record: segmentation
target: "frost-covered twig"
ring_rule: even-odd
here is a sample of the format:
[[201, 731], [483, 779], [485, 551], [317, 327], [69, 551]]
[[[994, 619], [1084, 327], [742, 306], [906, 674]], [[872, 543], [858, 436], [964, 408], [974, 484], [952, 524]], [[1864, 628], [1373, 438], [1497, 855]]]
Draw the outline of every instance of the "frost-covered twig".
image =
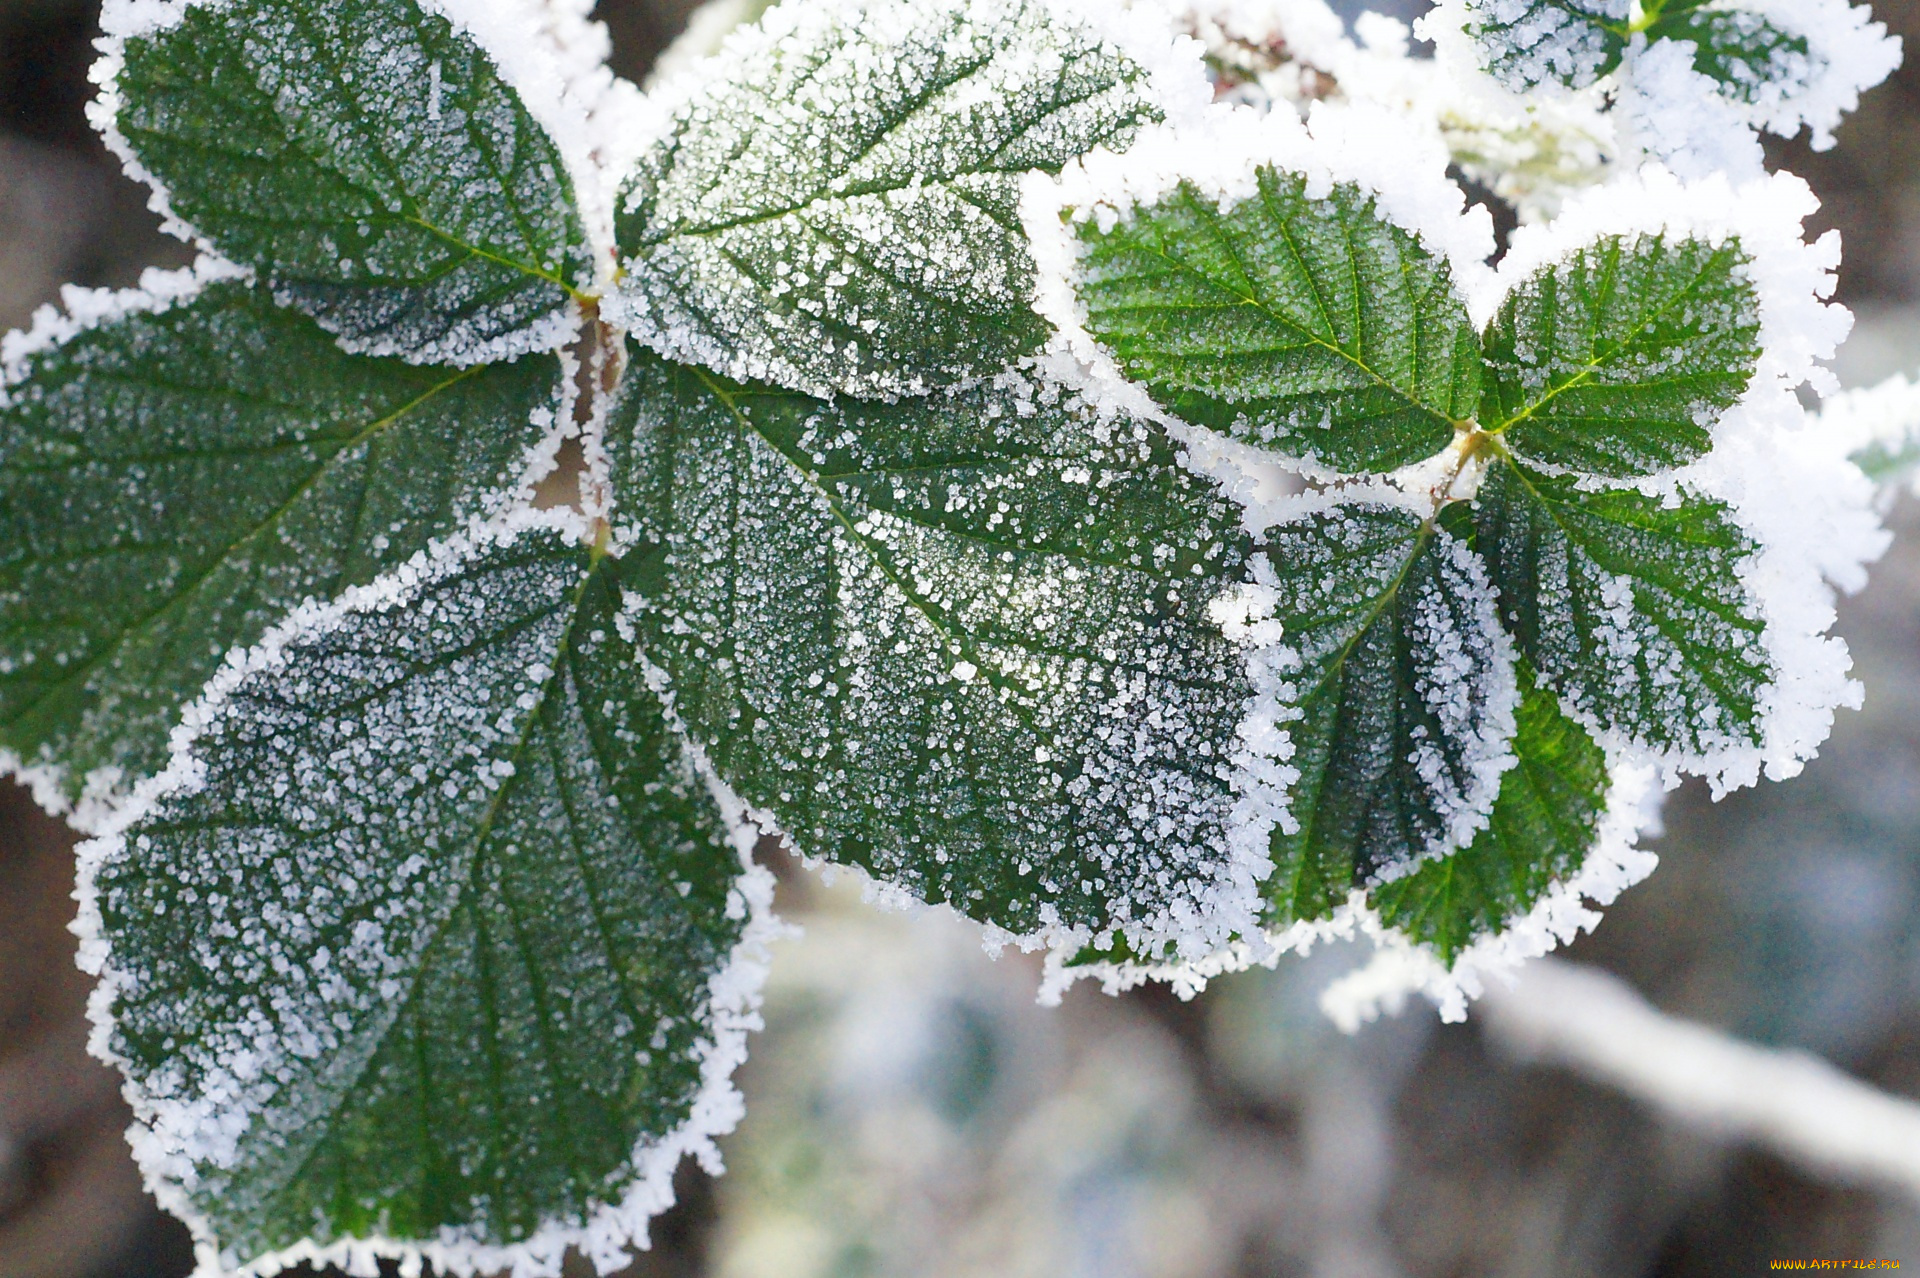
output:
[[1767, 1048], [1741, 1042], [1714, 1028], [1662, 1013], [1615, 976], [1587, 967], [1544, 958], [1528, 967], [1513, 988], [1490, 990], [1485, 1003], [1488, 1026], [1499, 1043], [1521, 1058], [1558, 1062], [1654, 1105], [1686, 1123], [1725, 1137], [1761, 1143], [1812, 1171], [1840, 1179], [1878, 1182], [1920, 1197], [1920, 1103], [1878, 1090], [1806, 1052]]

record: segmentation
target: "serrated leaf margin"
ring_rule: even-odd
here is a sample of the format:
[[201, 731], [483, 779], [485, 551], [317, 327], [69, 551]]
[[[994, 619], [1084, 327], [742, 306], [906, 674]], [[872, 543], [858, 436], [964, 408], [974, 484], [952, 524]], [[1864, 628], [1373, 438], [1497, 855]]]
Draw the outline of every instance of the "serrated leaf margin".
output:
[[371, 1272], [383, 1258], [473, 1278], [511, 1268], [516, 1273], [557, 1275], [566, 1250], [576, 1247], [604, 1273], [627, 1262], [631, 1248], [647, 1246], [649, 1220], [673, 1204], [673, 1172], [687, 1154], [711, 1172], [721, 1165], [715, 1138], [735, 1129], [745, 1104], [731, 1077], [746, 1058], [746, 1034], [761, 1027], [759, 1008], [770, 959], [768, 945], [790, 931], [773, 913], [774, 876], [753, 857], [763, 829], [718, 777], [669, 714], [720, 811], [742, 868], [728, 909], [740, 908], [748, 920], [726, 963], [710, 982], [708, 1009], [714, 1035], [701, 1043], [701, 1085], [683, 1125], [658, 1140], [642, 1142], [631, 1157], [636, 1172], [621, 1198], [578, 1221], [552, 1221], [522, 1243], [504, 1247], [461, 1238], [450, 1228], [433, 1241], [376, 1237], [343, 1239], [322, 1247], [306, 1239], [290, 1248], [240, 1261], [223, 1251], [210, 1221], [198, 1214], [174, 1178], [179, 1159], [151, 1130], [155, 1106], [134, 1081], [131, 1064], [113, 1048], [113, 1003], [130, 976], [115, 969], [99, 903], [97, 874], [124, 849], [125, 833], [165, 797], [192, 792], [204, 783], [204, 770], [191, 749], [214, 712], [244, 678], [277, 664], [285, 645], [338, 624], [345, 616], [406, 600], [435, 566], [541, 529], [587, 537], [591, 523], [573, 512], [521, 510], [490, 521], [475, 521], [463, 534], [435, 542], [393, 572], [333, 600], [303, 604], [250, 649], [233, 652], [173, 731], [171, 763], [112, 809], [77, 853], [77, 917], [69, 928], [79, 940], [77, 966], [97, 979], [88, 1001], [89, 1054], [123, 1074], [122, 1092], [136, 1115], [127, 1136], [145, 1186], [163, 1208], [186, 1224], [194, 1239], [197, 1278], [271, 1276], [297, 1264], [341, 1266], [351, 1272]]
[[1035, 308], [1056, 330], [1049, 350], [1070, 357], [1053, 362], [1079, 374], [1075, 381], [1096, 401], [1194, 435], [1194, 429], [1172, 417], [1126, 376], [1086, 327], [1087, 314], [1073, 286], [1083, 248], [1073, 224], [1091, 221], [1106, 227], [1134, 208], [1160, 200], [1184, 182], [1227, 205], [1256, 194], [1259, 168], [1270, 167], [1307, 177], [1309, 194], [1318, 197], [1337, 183], [1350, 183], [1375, 196], [1378, 210], [1394, 225], [1415, 235], [1426, 250], [1450, 265], [1456, 286], [1469, 300], [1488, 288], [1486, 260], [1494, 251], [1492, 219], [1483, 205], [1467, 206], [1465, 192], [1445, 175], [1451, 160], [1439, 139], [1420, 136], [1383, 108], [1361, 105], [1317, 110], [1305, 125], [1290, 110], [1259, 116], [1243, 111], [1215, 114], [1194, 122], [1170, 122], [1145, 129], [1123, 156], [1099, 150], [1066, 167], [1057, 178], [1034, 172], [1023, 183], [1020, 213], [1038, 269]]
[[[219, 282], [251, 280], [253, 272], [212, 253], [201, 253], [190, 266], [173, 270], [147, 269], [135, 289], [92, 289], [69, 285], [62, 287], [61, 306], [44, 305], [35, 312], [30, 328], [0, 335], [0, 410], [8, 404], [8, 391], [30, 372], [29, 361], [82, 335], [134, 315], [154, 315], [194, 301], [206, 287]], [[9, 749], [0, 746], [0, 775], [27, 787], [37, 806], [87, 837], [100, 834], [132, 796], [125, 778], [114, 768], [101, 768], [81, 779], [80, 798], [70, 801], [67, 792], [68, 770], [58, 764], [30, 762]], [[503, 517], [531, 501], [537, 484], [557, 467], [562, 444], [583, 431], [574, 419], [575, 397], [573, 355], [560, 350], [564, 395], [551, 429], [523, 455], [520, 472], [510, 487], [500, 490], [482, 520]]]

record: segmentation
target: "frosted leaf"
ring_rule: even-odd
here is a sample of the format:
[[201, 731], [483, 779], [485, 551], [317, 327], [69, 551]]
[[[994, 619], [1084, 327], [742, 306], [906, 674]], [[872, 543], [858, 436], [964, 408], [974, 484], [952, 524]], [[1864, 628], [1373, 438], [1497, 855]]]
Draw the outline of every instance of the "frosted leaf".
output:
[[745, 379], [765, 379], [816, 393], [912, 393], [997, 369], [1045, 341], [1047, 326], [1030, 308], [1035, 273], [1016, 211], [1020, 177], [1034, 168], [1051, 172], [1095, 146], [1123, 147], [1144, 122], [1159, 118], [1146, 71], [1116, 47], [1039, 0], [846, 0], [780, 5], [754, 30], [733, 37], [674, 112], [668, 134], [644, 156], [618, 210], [617, 233], [628, 273], [607, 314], [655, 350]]
[[1440, 6], [1440, 25], [1464, 28], [1490, 72], [1510, 89], [1523, 93], [1550, 82], [1581, 89], [1618, 69], [1617, 102], [1629, 115], [1644, 117], [1633, 127], [1661, 151], [1677, 157], [1673, 142], [1659, 136], [1687, 137], [1698, 125], [1725, 138], [1691, 137], [1684, 150], [1758, 167], [1759, 155], [1748, 130], [1763, 129], [1785, 138], [1808, 126], [1816, 150], [1831, 146], [1841, 115], [1857, 106], [1859, 92], [1880, 82], [1899, 64], [1900, 46], [1863, 6], [1840, 0], [1648, 0], [1630, 5], [1624, 0], [1453, 0]]
[[1466, 28], [1479, 43], [1490, 73], [1517, 92], [1554, 80], [1579, 89], [1617, 67], [1627, 44], [1630, 0], [1469, 0], [1470, 19]]
[[159, 1199], [184, 1217], [220, 1268], [274, 1270], [293, 1259], [416, 1255], [458, 1272], [556, 1272], [565, 1245], [644, 1237], [645, 1216], [666, 1206], [673, 1163], [738, 1113], [725, 1078], [753, 1004], [755, 925], [747, 907], [766, 903], [619, 629], [614, 561], [591, 562], [574, 526], [552, 520], [517, 535], [442, 545], [338, 606], [307, 608], [228, 668], [189, 713], [169, 770], [143, 788], [120, 827], [82, 852], [83, 962], [101, 973], [95, 1045], [128, 1074], [135, 1152]]
[[163, 209], [221, 254], [252, 267], [279, 299], [310, 314], [356, 349], [430, 362], [478, 363], [560, 345], [572, 334], [572, 297], [593, 284], [595, 269], [562, 154], [486, 53], [467, 33], [409, 0], [342, 0], [310, 5], [258, 0], [220, 0], [181, 6], [170, 23], [143, 29], [137, 8], [115, 20], [132, 33], [113, 40], [97, 76], [108, 86], [95, 117], [139, 177], [153, 180]]
[[1762, 643], [1763, 619], [1742, 575], [1756, 548], [1722, 502], [1681, 492], [1670, 503], [1631, 489], [1585, 489], [1571, 478], [1550, 476], [1502, 459], [1489, 467], [1476, 502], [1477, 543], [1500, 593], [1502, 615], [1539, 676], [1604, 743], [1639, 750], [1695, 770], [1714, 771], [1716, 757], [1762, 743], [1762, 696], [1777, 674]]
[[1345, 181], [1320, 190], [1306, 176], [1262, 166], [1256, 191], [1235, 202], [1222, 202], [1184, 182], [1162, 198], [1112, 219], [1090, 218], [1076, 228], [1083, 244], [1075, 286], [1089, 332], [1157, 403], [1179, 417], [1341, 471], [1387, 471], [1438, 453], [1476, 407], [1482, 383], [1478, 342], [1447, 262], [1377, 210], [1375, 197]]
[[1511, 764], [1516, 688], [1512, 646], [1499, 628], [1485, 571], [1463, 541], [1405, 508], [1355, 502], [1269, 529], [1262, 557], [1278, 595], [1274, 616], [1301, 663], [1293, 677], [1299, 717], [1289, 725], [1300, 776], [1291, 793], [1292, 826], [1273, 832], [1274, 875], [1267, 883], [1271, 926], [1325, 918], [1345, 902], [1353, 888], [1397, 878], [1468, 843], [1487, 821], [1503, 771]]
[[278, 308], [257, 287], [226, 280], [172, 304], [151, 295], [74, 296], [106, 317], [8, 362], [0, 414], [0, 750], [61, 775], [53, 801], [77, 799], [91, 776], [129, 784], [163, 765], [170, 724], [232, 646], [250, 644], [302, 600], [363, 583], [516, 494], [530, 459], [566, 421], [562, 361], [548, 355], [466, 371], [348, 355], [307, 318]]
[[1450, 967], [1466, 948], [1505, 932], [1511, 922], [1525, 915], [1556, 886], [1574, 877], [1599, 835], [1609, 793], [1609, 773], [1604, 754], [1585, 729], [1566, 717], [1550, 692], [1539, 689], [1523, 661], [1518, 670], [1521, 695], [1512, 747], [1517, 762], [1503, 774], [1487, 827], [1479, 831], [1468, 846], [1443, 859], [1428, 861], [1408, 876], [1372, 889], [1368, 898], [1383, 923], [1430, 949], [1443, 965]]
[[1508, 295], [1486, 333], [1486, 373], [1479, 425], [1502, 434], [1512, 453], [1532, 463], [1613, 477], [1648, 475], [1689, 463], [1707, 452], [1715, 423], [1745, 392], [1759, 360], [1760, 308], [1739, 241], [1657, 235], [1602, 237], [1520, 281]]
[[1828, 399], [1819, 412], [1816, 429], [1844, 451], [1879, 489], [1878, 501], [1883, 509], [1890, 506], [1901, 490], [1911, 487], [1920, 471], [1920, 387], [1910, 375], [1897, 374], [1871, 387], [1854, 389]]
[[1030, 943], [1074, 945], [1114, 928], [1143, 956], [1202, 951], [1251, 923], [1263, 847], [1246, 860], [1229, 841], [1237, 732], [1252, 694], [1244, 656], [1209, 617], [1209, 606], [1244, 573], [1246, 546], [1235, 512], [1207, 483], [1180, 470], [1161, 430], [1126, 418], [1099, 422], [1051, 387], [1012, 375], [970, 391], [889, 405], [821, 402], [795, 393], [744, 387], [637, 352], [609, 430], [614, 492], [632, 553], [642, 647], [671, 677], [677, 707], [718, 773], [751, 804], [770, 812], [803, 855], [860, 867], [899, 893], [952, 907]]

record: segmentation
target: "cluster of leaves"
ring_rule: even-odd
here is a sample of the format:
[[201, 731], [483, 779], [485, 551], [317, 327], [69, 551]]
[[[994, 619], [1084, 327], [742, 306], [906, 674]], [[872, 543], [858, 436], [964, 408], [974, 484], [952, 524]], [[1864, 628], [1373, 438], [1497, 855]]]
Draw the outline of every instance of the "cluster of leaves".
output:
[[1722, 502], [1683, 489], [1665, 499], [1637, 487], [1707, 453], [1714, 423], [1745, 391], [1758, 359], [1758, 304], [1737, 242], [1646, 235], [1604, 237], [1520, 281], [1482, 333], [1475, 333], [1446, 263], [1380, 214], [1368, 193], [1344, 183], [1316, 199], [1301, 175], [1260, 170], [1257, 194], [1229, 205], [1186, 184], [1110, 223], [1086, 219], [1079, 294], [1090, 333], [1170, 413], [1312, 462], [1317, 471], [1363, 477], [1442, 457], [1432, 488], [1415, 495], [1337, 480], [1302, 517], [1267, 530], [1256, 556], [1288, 644], [1298, 651], [1291, 821], [1273, 835], [1268, 926], [1326, 919], [1363, 887], [1384, 918], [1451, 958], [1576, 871], [1597, 838], [1609, 795], [1602, 745], [1698, 766], [1761, 740], [1760, 696], [1776, 675], [1761, 642], [1761, 611], [1734, 571], [1755, 549]]
[[[508, 48], [500, 9], [462, 0], [209, 0], [115, 11], [100, 117], [113, 143], [213, 257], [140, 295], [90, 299], [9, 346], [0, 421], [0, 748], [48, 801], [102, 832], [83, 861], [83, 961], [102, 976], [100, 1046], [131, 1078], [140, 1161], [217, 1270], [402, 1251], [452, 1266], [554, 1266], [569, 1243], [609, 1260], [665, 1201], [673, 1163], [733, 1121], [726, 1081], [751, 1013], [768, 886], [748, 854], [758, 830], [1031, 944], [1149, 966], [1188, 963], [1340, 910], [1354, 896], [1450, 961], [1572, 879], [1600, 840], [1613, 755], [1708, 771], [1758, 743], [1774, 664], [1739, 569], [1756, 549], [1722, 503], [1676, 484], [1755, 373], [1758, 307], [1739, 242], [1647, 233], [1598, 239], [1525, 279], [1479, 332], [1446, 264], [1357, 187], [1267, 167], [1237, 204], [1186, 185], [1116, 217], [1080, 222], [1076, 289], [1092, 334], [1156, 412], [1049, 373], [1021, 183], [1132, 142], [1171, 108], [1140, 57], [1042, 0], [781, 5], [677, 92], [602, 220], [581, 197], [584, 113], [519, 88], [553, 72], [539, 27]], [[1256, 532], [1181, 448], [1207, 430], [1254, 443], [1329, 481], [1306, 514]], [[533, 485], [582, 432], [583, 510], [534, 512]], [[1287, 648], [1222, 628], [1222, 606], [1256, 598]], [[1284, 721], [1287, 794], [1247, 726]], [[1436, 478], [1411, 494], [1380, 477], [1412, 465]]]
[[1774, 17], [1753, 8], [1711, 0], [1551, 0], [1472, 0], [1473, 17], [1467, 29], [1480, 44], [1490, 71], [1509, 86], [1520, 91], [1553, 81], [1580, 89], [1617, 70], [1636, 36], [1650, 44], [1665, 41], [1691, 43], [1693, 68], [1716, 83], [1723, 94], [1736, 101], [1753, 102], [1770, 89], [1777, 92], [1803, 88], [1820, 69], [1804, 33], [1783, 28]]

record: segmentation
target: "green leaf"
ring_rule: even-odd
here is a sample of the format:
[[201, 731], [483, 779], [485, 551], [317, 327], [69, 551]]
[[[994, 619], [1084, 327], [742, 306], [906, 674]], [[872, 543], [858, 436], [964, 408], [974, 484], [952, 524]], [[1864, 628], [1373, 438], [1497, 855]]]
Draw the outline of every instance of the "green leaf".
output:
[[1692, 41], [1695, 46], [1694, 69], [1718, 82], [1724, 95], [1749, 103], [1757, 101], [1769, 87], [1803, 88], [1812, 78], [1815, 69], [1806, 37], [1785, 31], [1765, 17], [1748, 9], [1708, 7], [1700, 0], [1667, 3], [1648, 30], [1649, 38]]
[[1578, 870], [1596, 839], [1608, 799], [1609, 778], [1604, 754], [1588, 733], [1562, 712], [1553, 693], [1540, 689], [1523, 661], [1517, 669], [1521, 693], [1513, 745], [1517, 761], [1503, 776], [1488, 826], [1464, 849], [1424, 864], [1408, 876], [1374, 888], [1368, 895], [1384, 922], [1433, 949], [1447, 966], [1475, 941], [1499, 933], [1530, 910], [1554, 885], [1565, 882]]
[[91, 772], [128, 783], [161, 767], [178, 707], [198, 691], [230, 647], [251, 643], [303, 599], [363, 583], [507, 498], [564, 404], [560, 361], [547, 355], [467, 371], [346, 355], [312, 321], [277, 307], [258, 289], [229, 281], [163, 310], [129, 313], [29, 359], [0, 400], [0, 748], [35, 766], [57, 769], [66, 798], [77, 797]]
[[1019, 180], [1029, 170], [1053, 171], [1096, 146], [1123, 147], [1144, 123], [1160, 118], [1143, 70], [1109, 44], [1052, 14], [1044, 0], [980, 6], [949, 0], [880, 0], [863, 6], [793, 5], [773, 11], [769, 28], [723, 56], [675, 115], [669, 133], [643, 158], [622, 199], [616, 228], [628, 275], [607, 313], [655, 350], [742, 378], [765, 379], [817, 393], [910, 394], [996, 370], [1045, 342], [1049, 329], [1031, 307], [1036, 272], [1017, 213]]
[[1243, 655], [1208, 618], [1209, 605], [1244, 572], [1246, 547], [1235, 512], [1206, 481], [1183, 472], [1161, 431], [1126, 419], [1106, 427], [1047, 387], [1010, 379], [955, 395], [885, 404], [827, 403], [789, 392], [741, 386], [637, 351], [609, 430], [614, 490], [634, 551], [644, 649], [671, 677], [677, 707], [719, 774], [751, 804], [771, 811], [802, 854], [860, 867], [894, 887], [1027, 937], [1124, 925], [1138, 952], [1152, 956], [1191, 927], [1229, 928], [1254, 896], [1229, 843], [1232, 759], [1251, 693]]
[[1288, 725], [1299, 775], [1289, 797], [1294, 827], [1273, 831], [1270, 926], [1325, 917], [1345, 902], [1352, 888], [1400, 876], [1425, 859], [1458, 849], [1485, 821], [1509, 756], [1515, 694], [1511, 647], [1500, 632], [1484, 570], [1463, 541], [1402, 507], [1356, 502], [1269, 529], [1264, 553], [1278, 597], [1274, 614], [1301, 663], [1293, 678], [1299, 717]]
[[[616, 568], [549, 526], [458, 558], [444, 551], [348, 607], [307, 613], [222, 682], [160, 789], [121, 836], [90, 847], [82, 914], [100, 929], [87, 951], [112, 993], [110, 1043], [132, 1083], [143, 1163], [231, 1268], [310, 1237], [321, 1247], [351, 1237], [499, 1248], [527, 1242], [556, 1265], [567, 1233], [643, 1179], [659, 1192], [698, 1127], [704, 1060], [739, 1035], [734, 953], [747, 928], [740, 856], [618, 628]], [[480, 1268], [504, 1268], [511, 1257], [480, 1252]]]
[[1185, 184], [1156, 204], [1135, 209], [1104, 231], [1096, 219], [1077, 227], [1084, 246], [1076, 285], [1090, 332], [1160, 405], [1182, 418], [1342, 471], [1386, 471], [1434, 455], [1478, 406], [1481, 380], [1479, 344], [1446, 262], [1429, 254], [1414, 235], [1384, 219], [1370, 196], [1351, 184], [1337, 184], [1322, 198], [1309, 197], [1305, 177], [1267, 167], [1258, 172], [1259, 193], [1227, 208]]
[[1504, 433], [1507, 449], [1529, 463], [1612, 477], [1645, 476], [1689, 463], [1708, 451], [1713, 423], [1744, 394], [1760, 357], [1758, 300], [1739, 241], [1642, 235], [1605, 237], [1526, 277], [1507, 297], [1485, 335], [1486, 373], [1479, 420], [1484, 430]]
[[1555, 80], [1579, 89], [1617, 68], [1628, 43], [1629, 0], [1470, 0], [1471, 19], [1466, 29], [1478, 42], [1490, 72], [1510, 88], [1521, 91]]
[[571, 336], [570, 297], [593, 280], [593, 263], [562, 156], [474, 39], [409, 0], [224, 0], [187, 6], [172, 25], [126, 39], [112, 122], [134, 160], [164, 186], [172, 212], [227, 257], [253, 268], [282, 301], [298, 307], [359, 349], [426, 361], [470, 364], [558, 346]]
[[1683, 493], [1672, 505], [1629, 488], [1583, 491], [1575, 478], [1544, 475], [1512, 461], [1495, 459], [1479, 488], [1475, 514], [1478, 542], [1500, 594], [1501, 615], [1544, 684], [1569, 701], [1602, 736], [1617, 735], [1636, 747], [1697, 761], [1761, 741], [1760, 700], [1775, 671], [1761, 640], [1763, 622], [1739, 572], [1756, 548], [1720, 501]]

